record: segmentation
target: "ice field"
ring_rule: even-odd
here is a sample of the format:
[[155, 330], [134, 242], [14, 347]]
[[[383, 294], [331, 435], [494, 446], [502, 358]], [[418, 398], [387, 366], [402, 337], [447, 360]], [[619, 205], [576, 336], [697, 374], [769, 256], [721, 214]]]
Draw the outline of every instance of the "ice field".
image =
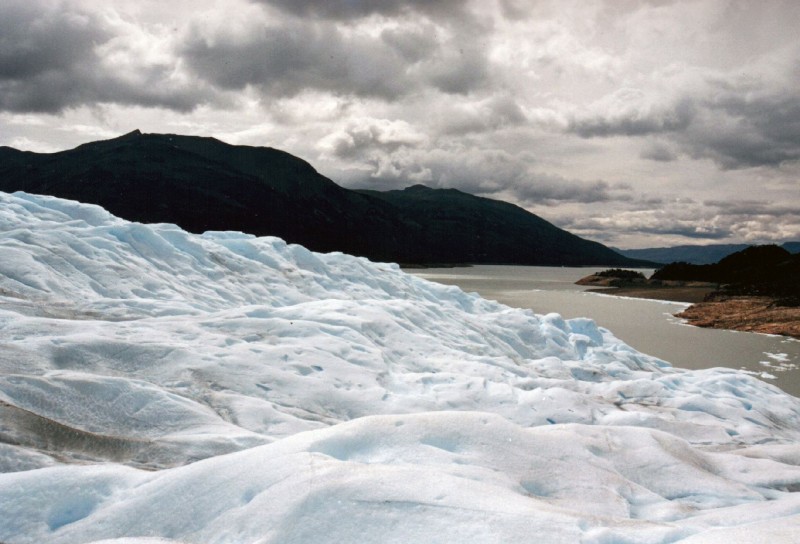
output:
[[686, 371], [632, 349], [589, 320], [536, 315], [408, 275], [395, 266], [339, 254], [320, 255], [276, 239], [233, 233], [189, 234], [172, 225], [144, 225], [123, 221], [96, 207], [44, 196], [0, 193], [0, 541], [4, 544], [42, 543], [186, 544], [371, 543], [569, 543], [602, 544], [792, 543], [800, 540], [800, 400], [735, 369]]

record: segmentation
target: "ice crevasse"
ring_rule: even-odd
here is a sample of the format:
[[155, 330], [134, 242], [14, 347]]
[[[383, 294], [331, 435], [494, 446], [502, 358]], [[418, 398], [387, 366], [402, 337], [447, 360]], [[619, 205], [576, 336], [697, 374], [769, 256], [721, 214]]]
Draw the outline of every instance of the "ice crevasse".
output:
[[0, 541], [6, 544], [38, 542], [192, 543], [373, 542], [558, 542], [604, 543], [797, 542], [800, 526], [800, 401], [770, 385], [731, 369], [686, 371], [634, 350], [588, 319], [569, 320], [512, 308], [405, 274], [398, 267], [340, 254], [317, 254], [274, 238], [227, 232], [188, 234], [172, 224], [144, 225], [118, 219], [98, 207], [42, 196], [0, 193]]

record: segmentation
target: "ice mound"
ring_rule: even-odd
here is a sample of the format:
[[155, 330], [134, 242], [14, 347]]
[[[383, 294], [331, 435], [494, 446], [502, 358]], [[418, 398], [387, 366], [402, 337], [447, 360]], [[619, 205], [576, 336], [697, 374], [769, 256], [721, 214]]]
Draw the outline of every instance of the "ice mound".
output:
[[0, 375], [0, 413], [4, 413], [6, 439], [18, 444], [26, 443], [43, 450], [68, 450], [85, 454], [95, 453], [112, 460], [147, 466], [169, 464], [176, 456], [202, 458], [225, 450], [230, 451], [268, 442], [266, 438], [224, 421], [209, 407], [139, 380], [106, 377], [69, 371], [57, 371], [40, 376]]
[[19, 541], [84, 542], [123, 535], [138, 536], [167, 535], [181, 542], [525, 542], [534, 534], [539, 542], [673, 542], [719, 525], [719, 509], [735, 520], [739, 534], [756, 536], [748, 526], [771, 518], [774, 527], [784, 523], [795, 528], [800, 517], [800, 495], [786, 492], [786, 487], [800, 482], [800, 468], [727, 453], [700, 452], [685, 441], [660, 431], [630, 427], [566, 425], [523, 428], [492, 414], [469, 412], [442, 412], [397, 416], [374, 416], [290, 437], [276, 443], [198, 462], [184, 467], [152, 473], [103, 466], [52, 468], [7, 475], [0, 496], [13, 531], [27, 536]]
[[118, 544], [166, 542], [508, 542], [513, 541], [650, 543], [744, 541], [768, 527], [772, 542], [781, 542], [800, 525], [800, 400], [734, 369], [685, 371], [634, 350], [590, 320], [536, 315], [408, 275], [397, 267], [339, 254], [316, 254], [274, 238], [257, 238], [239, 233], [189, 234], [172, 225], [143, 225], [122, 221], [97, 207], [41, 196], [0, 194], [0, 472], [0, 539], [3, 543], [112, 541]]

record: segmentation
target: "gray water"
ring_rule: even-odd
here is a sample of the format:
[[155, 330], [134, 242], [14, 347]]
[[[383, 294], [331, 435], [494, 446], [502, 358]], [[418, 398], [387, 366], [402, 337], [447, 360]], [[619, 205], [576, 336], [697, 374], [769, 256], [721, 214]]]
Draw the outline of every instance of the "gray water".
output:
[[[567, 318], [588, 317], [609, 330], [618, 338], [640, 351], [655, 356], [681, 368], [700, 369], [720, 366], [746, 370], [796, 396], [800, 396], [800, 341], [778, 336], [693, 327], [672, 316], [689, 305], [682, 303], [626, 298], [586, 292], [588, 288], [574, 285], [576, 280], [604, 268], [568, 268], [480, 265], [467, 268], [407, 270], [413, 274], [440, 283], [456, 285], [468, 292], [477, 292], [483, 297], [514, 307], [527, 308], [541, 314], [555, 312]], [[653, 271], [643, 270], [646, 276]]]

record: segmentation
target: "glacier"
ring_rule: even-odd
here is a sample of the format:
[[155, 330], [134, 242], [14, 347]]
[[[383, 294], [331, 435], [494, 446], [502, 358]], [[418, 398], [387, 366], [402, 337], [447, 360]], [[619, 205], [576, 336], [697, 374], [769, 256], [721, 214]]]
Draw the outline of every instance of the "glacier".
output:
[[0, 193], [0, 543], [17, 544], [40, 542], [120, 544], [342, 542], [533, 542], [666, 544], [796, 542], [800, 524], [800, 399], [734, 369], [683, 370], [633, 349], [590, 320], [539, 315], [405, 274], [398, 266], [335, 253], [317, 254], [278, 239], [231, 232], [188, 233], [170, 224], [142, 225], [117, 218], [98, 207], [44, 196]]

